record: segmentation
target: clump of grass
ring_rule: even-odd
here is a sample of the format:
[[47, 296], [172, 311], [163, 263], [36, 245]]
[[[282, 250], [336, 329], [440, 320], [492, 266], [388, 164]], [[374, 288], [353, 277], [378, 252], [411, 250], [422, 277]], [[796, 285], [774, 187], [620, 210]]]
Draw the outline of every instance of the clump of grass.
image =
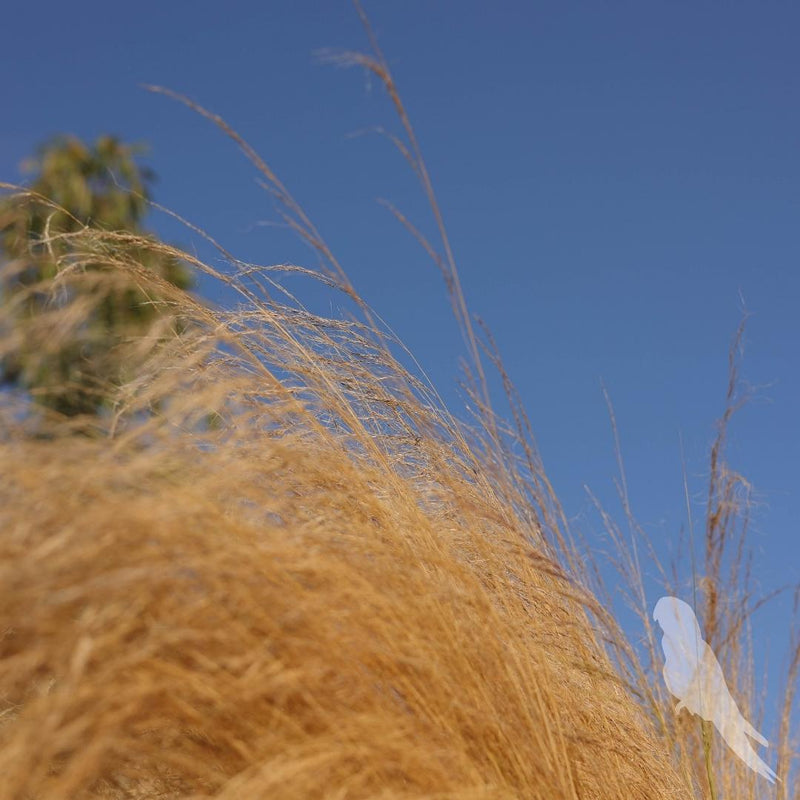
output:
[[[2, 529], [0, 791], [4, 798], [389, 796], [650, 798], [681, 787], [647, 721], [625, 691], [587, 618], [594, 601], [563, 568], [508, 459], [493, 458], [500, 446], [486, 430], [466, 430], [438, 406], [430, 391], [397, 363], [388, 334], [364, 322], [321, 319], [276, 294], [281, 267], [257, 269], [243, 264], [226, 276], [183, 253], [180, 257], [240, 290], [247, 304], [235, 311], [213, 310], [148, 274], [115, 247], [121, 235], [87, 228], [74, 235], [52, 284], [35, 287], [54, 294], [52, 314], [15, 328], [2, 347], [13, 347], [18, 335], [46, 344], [56, 325], [64, 336], [79, 326], [87, 304], [126, 280], [162, 304], [165, 315], [149, 334], [118, 343], [136, 354], [137, 376], [113, 391], [113, 413], [94, 421], [95, 436], [74, 436], [74, 421], [38, 417], [13, 421], [5, 404], [1, 491]], [[104, 271], [82, 271], [102, 258]]]
[[[0, 796], [9, 798], [178, 797], [244, 798], [381, 797], [652, 799], [707, 796], [709, 784], [697, 760], [696, 731], [674, 720], [653, 672], [657, 659], [650, 627], [651, 663], [642, 665], [591, 586], [535, 449], [527, 420], [490, 337], [479, 338], [467, 309], [433, 189], [391, 74], [373, 39], [374, 55], [345, 56], [381, 78], [397, 108], [408, 141], [397, 140], [420, 178], [441, 234], [441, 248], [421, 240], [444, 274], [470, 358], [468, 384], [478, 414], [469, 428], [443, 409], [433, 389], [401, 366], [400, 347], [364, 303], [318, 232], [268, 165], [221, 119], [179, 96], [233, 138], [261, 173], [287, 222], [320, 253], [320, 269], [242, 264], [211, 240], [231, 267], [226, 273], [151, 239], [136, 244], [170, 253], [238, 291], [244, 304], [235, 310], [214, 309], [155, 277], [117, 246], [130, 235], [87, 228], [68, 235], [56, 275], [30, 290], [52, 295], [51, 312], [23, 323], [0, 317], [0, 358], [23, 338], [31, 344], [74, 333], [103, 293], [130, 282], [164, 311], [148, 333], [119, 339], [136, 370], [122, 385], [97, 387], [113, 399], [107, 416], [73, 421], [22, 411], [3, 395], [0, 489]], [[311, 314], [280, 285], [285, 273], [300, 273], [344, 292], [361, 312], [359, 319], [328, 319]], [[721, 513], [734, 490], [720, 466], [712, 475], [709, 580], [733, 518]], [[496, 365], [511, 402], [509, 426], [492, 409], [483, 361]], [[736, 769], [718, 796], [757, 797], [753, 781]], [[791, 681], [781, 728], [781, 776], [789, 770]], [[619, 548], [635, 590], [642, 571], [622, 537]], [[720, 646], [727, 644], [724, 613], [703, 620]], [[511, 454], [510, 442], [520, 442], [521, 460]], [[742, 623], [726, 630], [740, 638]]]

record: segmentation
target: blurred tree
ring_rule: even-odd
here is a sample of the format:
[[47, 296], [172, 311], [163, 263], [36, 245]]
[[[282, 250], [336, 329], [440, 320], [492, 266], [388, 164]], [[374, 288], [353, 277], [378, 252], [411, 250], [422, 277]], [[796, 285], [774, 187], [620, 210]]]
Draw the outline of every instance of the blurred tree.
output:
[[[151, 293], [146, 294], [131, 281], [120, 280], [110, 291], [101, 281], [72, 282], [56, 299], [47, 283], [69, 262], [68, 256], [81, 248], [80, 275], [109, 271], [110, 262], [123, 257], [147, 268], [178, 288], [188, 288], [193, 281], [186, 265], [158, 247], [158, 240], [142, 229], [154, 174], [135, 161], [142, 147], [125, 144], [111, 136], [102, 136], [91, 146], [72, 136], [60, 136], [41, 146], [36, 157], [24, 162], [23, 169], [34, 175], [29, 187], [35, 195], [22, 193], [0, 201], [0, 254], [12, 269], [6, 269], [0, 285], [0, 295], [14, 325], [24, 330], [25, 323], [63, 303], [85, 298], [85, 319], [58, 342], [50, 341], [46, 348], [20, 334], [13, 349], [0, 360], [0, 382], [27, 389], [35, 402], [67, 416], [98, 414], [108, 401], [108, 388], [130, 376], [131, 368], [119, 346], [122, 338], [144, 332], [160, 312]], [[96, 262], [86, 255], [86, 240], [68, 236], [89, 228], [136, 234], [136, 242], [114, 241], [112, 250], [98, 251]]]

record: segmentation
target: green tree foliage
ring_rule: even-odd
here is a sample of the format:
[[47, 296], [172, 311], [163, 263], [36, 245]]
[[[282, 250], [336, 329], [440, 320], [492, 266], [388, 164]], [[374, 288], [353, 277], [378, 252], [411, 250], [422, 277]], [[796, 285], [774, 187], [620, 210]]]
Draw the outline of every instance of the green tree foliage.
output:
[[[131, 376], [132, 363], [119, 343], [145, 331], [162, 312], [151, 292], [145, 293], [138, 284], [120, 278], [117, 283], [85, 280], [111, 270], [109, 265], [122, 259], [155, 272], [160, 278], [179, 288], [189, 288], [192, 278], [187, 266], [169, 253], [143, 227], [154, 174], [136, 162], [140, 147], [125, 144], [111, 136], [101, 136], [90, 146], [72, 136], [61, 136], [46, 143], [22, 168], [31, 173], [30, 191], [0, 200], [0, 253], [6, 265], [0, 285], [0, 295], [14, 326], [20, 330], [60, 304], [86, 299], [81, 325], [44, 346], [22, 334], [15, 347], [0, 360], [0, 381], [28, 390], [35, 402], [63, 415], [98, 414], [108, 402], [108, 388]], [[79, 234], [88, 228], [132, 234], [130, 242], [121, 237], [99, 249], [96, 258], [86, 256], [88, 238]], [[54, 279], [81, 249], [77, 272], [84, 281], [64, 281], [60, 293], [53, 293]]]

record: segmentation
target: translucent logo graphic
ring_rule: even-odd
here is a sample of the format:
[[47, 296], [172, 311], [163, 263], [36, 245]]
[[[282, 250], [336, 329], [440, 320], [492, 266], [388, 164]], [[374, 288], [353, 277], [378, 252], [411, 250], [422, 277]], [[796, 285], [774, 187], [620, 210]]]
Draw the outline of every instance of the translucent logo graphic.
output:
[[727, 744], [748, 767], [774, 784], [777, 775], [756, 753], [748, 737], [767, 747], [769, 743], [743, 716], [729, 692], [722, 670], [711, 648], [703, 638], [696, 616], [691, 606], [676, 597], [664, 596], [656, 603], [653, 616], [664, 632], [662, 643], [665, 659], [663, 675], [667, 688], [679, 701], [676, 706], [676, 714], [685, 708], [713, 724]]

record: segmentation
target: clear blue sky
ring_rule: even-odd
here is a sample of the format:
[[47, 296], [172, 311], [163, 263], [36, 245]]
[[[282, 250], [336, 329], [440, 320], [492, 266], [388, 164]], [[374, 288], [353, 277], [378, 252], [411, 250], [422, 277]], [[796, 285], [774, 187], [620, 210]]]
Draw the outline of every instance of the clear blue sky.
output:
[[[546, 466], [569, 515], [587, 533], [601, 528], [582, 487], [586, 484], [614, 510], [614, 450], [599, 382], [603, 380], [615, 404], [633, 509], [664, 555], [674, 548], [685, 520], [679, 434], [699, 515], [715, 421], [723, 410], [729, 341], [741, 317], [740, 292], [750, 312], [742, 377], [761, 389], [732, 425], [731, 462], [752, 481], [760, 501], [753, 524], [754, 572], [763, 589], [800, 581], [800, 372], [800, 46], [800, 5], [785, 2], [501, 3], [409, 0], [365, 3], [414, 122], [444, 212], [469, 303], [492, 328], [531, 416]], [[448, 401], [457, 407], [457, 360], [463, 351], [438, 274], [415, 243], [374, 200], [384, 196], [428, 227], [423, 200], [404, 163], [383, 138], [349, 134], [377, 125], [397, 127], [386, 97], [360, 73], [320, 65], [313, 55], [320, 48], [365, 48], [356, 14], [345, 0], [274, 2], [145, 2], [139, 4], [20, 2], [5, 7], [0, 177], [18, 180], [17, 164], [43, 137], [62, 130], [90, 138], [106, 131], [151, 143], [150, 164], [160, 176], [155, 198], [209, 231], [240, 258], [267, 263], [313, 260], [301, 246], [258, 221], [274, 219], [270, 199], [256, 186], [253, 171], [228, 139], [182, 107], [137, 87], [152, 82], [182, 91], [228, 119], [270, 163], [313, 218], [361, 292], [409, 345]], [[758, 614], [754, 636], [773, 693], [778, 687], [790, 610], [786, 601]], [[150, 223], [170, 239], [192, 246], [192, 237], [163, 218]], [[309, 288], [309, 303], [323, 301]]]

